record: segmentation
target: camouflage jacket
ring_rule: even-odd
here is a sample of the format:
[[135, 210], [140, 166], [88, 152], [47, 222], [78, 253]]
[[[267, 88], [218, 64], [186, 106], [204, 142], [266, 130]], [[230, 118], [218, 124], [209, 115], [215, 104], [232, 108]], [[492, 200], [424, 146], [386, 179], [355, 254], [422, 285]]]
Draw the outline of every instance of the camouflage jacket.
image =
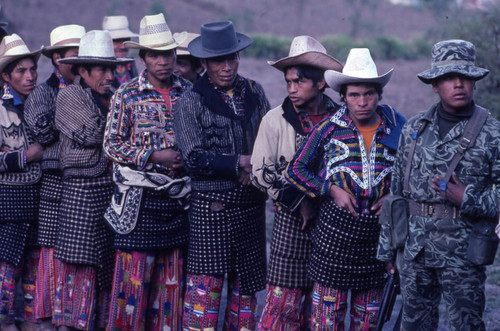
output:
[[[482, 128], [473, 146], [468, 149], [455, 170], [460, 181], [466, 185], [464, 196], [459, 211], [458, 217], [454, 219], [439, 219], [410, 215], [409, 222], [409, 234], [404, 251], [404, 258], [411, 261], [423, 248], [426, 265], [435, 267], [454, 266], [459, 267], [467, 264], [466, 255], [472, 224], [478, 219], [495, 217], [498, 213], [500, 192], [500, 123], [489, 114], [487, 120]], [[460, 139], [468, 120], [461, 121], [450, 130], [442, 140], [439, 135], [437, 108], [437, 103], [426, 112], [416, 115], [405, 124], [401, 135], [392, 179], [391, 194], [402, 195], [404, 174], [413, 132], [415, 131], [419, 121], [428, 121], [427, 125], [418, 138], [415, 152], [413, 156], [409, 180], [410, 191], [406, 198], [419, 202], [442, 203], [439, 195], [431, 186], [431, 180], [436, 176], [444, 177], [451, 160], [456, 152]], [[388, 227], [384, 225], [381, 232], [377, 258], [384, 261], [392, 261], [394, 257], [390, 247], [390, 236]]]

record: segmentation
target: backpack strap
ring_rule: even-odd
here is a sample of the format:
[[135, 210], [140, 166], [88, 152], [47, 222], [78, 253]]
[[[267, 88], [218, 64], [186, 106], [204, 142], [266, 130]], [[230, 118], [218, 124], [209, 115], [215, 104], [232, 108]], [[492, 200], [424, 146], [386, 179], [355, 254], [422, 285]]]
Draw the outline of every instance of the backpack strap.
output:
[[410, 193], [409, 184], [409, 178], [411, 169], [411, 165], [413, 158], [416, 146], [417, 140], [419, 136], [423, 131], [427, 125], [427, 121], [423, 120], [420, 120], [417, 124], [415, 129], [413, 133], [412, 134], [412, 141], [410, 147], [409, 153], [407, 159], [403, 181], [403, 195], [409, 194]]

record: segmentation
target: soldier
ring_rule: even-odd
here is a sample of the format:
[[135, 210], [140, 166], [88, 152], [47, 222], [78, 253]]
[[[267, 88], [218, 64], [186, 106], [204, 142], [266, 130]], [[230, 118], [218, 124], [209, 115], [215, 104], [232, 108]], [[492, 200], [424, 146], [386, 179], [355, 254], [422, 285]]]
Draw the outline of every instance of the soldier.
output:
[[311, 248], [310, 235], [310, 226], [316, 215], [317, 203], [285, 181], [284, 172], [289, 161], [316, 124], [329, 117], [340, 107], [325, 94], [326, 83], [323, 76], [325, 70], [330, 69], [339, 71], [343, 69], [339, 61], [326, 54], [326, 49], [316, 40], [309, 36], [298, 36], [293, 39], [288, 56], [277, 61], [268, 63], [284, 73], [288, 95], [281, 105], [272, 110], [264, 116], [259, 129], [251, 159], [254, 184], [268, 193], [273, 200], [276, 208], [272, 238], [265, 306], [258, 326], [259, 330], [286, 329], [297, 330], [306, 328], [306, 307], [310, 308], [312, 283], [307, 277], [307, 264], [309, 260]]
[[[485, 330], [482, 318], [485, 302], [485, 267], [474, 263], [467, 252], [473, 228], [483, 220], [493, 219], [492, 228], [498, 219], [500, 174], [500, 123], [474, 102], [473, 98], [475, 83], [487, 75], [489, 71], [475, 66], [475, 48], [472, 43], [461, 40], [447, 40], [436, 43], [432, 49], [432, 67], [417, 75], [424, 84], [430, 84], [440, 100], [426, 111], [410, 119], [403, 129], [395, 165], [391, 194], [407, 197], [409, 203], [408, 236], [403, 250], [397, 254], [396, 264], [400, 274], [403, 300], [402, 330], [436, 330], [438, 326], [438, 306], [442, 296], [446, 304], [450, 330]], [[390, 262], [395, 258], [390, 246], [391, 240], [389, 225], [384, 225], [380, 239], [378, 258]], [[472, 133], [477, 136], [474, 140], [467, 136], [468, 123], [473, 123], [482, 113], [484, 120]], [[452, 161], [459, 152], [462, 156], [457, 165]], [[466, 144], [467, 139], [471, 140], [471, 145]]]

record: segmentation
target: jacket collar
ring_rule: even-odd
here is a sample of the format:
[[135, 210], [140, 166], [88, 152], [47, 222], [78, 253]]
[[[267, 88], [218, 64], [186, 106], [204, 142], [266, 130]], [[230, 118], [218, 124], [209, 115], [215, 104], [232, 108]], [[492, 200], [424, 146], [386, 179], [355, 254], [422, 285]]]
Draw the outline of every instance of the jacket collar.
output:
[[[145, 90], [156, 90], [154, 86], [150, 83], [147, 77], [147, 69], [144, 69], [139, 76], [138, 82], [139, 84], [138, 90], [142, 92]], [[172, 84], [172, 88], [182, 88], [182, 84], [180, 79], [177, 75], [172, 73], [172, 74], [169, 79], [170, 79]]]
[[[289, 98], [290, 97], [286, 97], [282, 105], [283, 112], [283, 116], [288, 123], [293, 127], [295, 131], [303, 135], [305, 134], [298, 116], [298, 112], [304, 111], [302, 110], [296, 110], [293, 105]], [[323, 93], [323, 103], [325, 111], [332, 114], [336, 111], [339, 107], [330, 97]]]

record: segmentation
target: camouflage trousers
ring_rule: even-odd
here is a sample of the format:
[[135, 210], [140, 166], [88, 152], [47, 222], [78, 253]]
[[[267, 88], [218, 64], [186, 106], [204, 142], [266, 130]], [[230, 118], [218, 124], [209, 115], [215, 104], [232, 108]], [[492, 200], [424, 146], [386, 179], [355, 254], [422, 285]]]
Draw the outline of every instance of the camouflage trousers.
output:
[[413, 331], [420, 330], [437, 330], [439, 319], [439, 305], [441, 296], [445, 303], [448, 316], [449, 330], [485, 330], [485, 325], [482, 319], [482, 315], [485, 305], [485, 284], [486, 276], [484, 267], [475, 266], [455, 267], [442, 267], [438, 268], [426, 266], [420, 253], [415, 260], [409, 261], [398, 256], [398, 266], [401, 282], [401, 291], [403, 298], [403, 310], [401, 330], [409, 330]]

